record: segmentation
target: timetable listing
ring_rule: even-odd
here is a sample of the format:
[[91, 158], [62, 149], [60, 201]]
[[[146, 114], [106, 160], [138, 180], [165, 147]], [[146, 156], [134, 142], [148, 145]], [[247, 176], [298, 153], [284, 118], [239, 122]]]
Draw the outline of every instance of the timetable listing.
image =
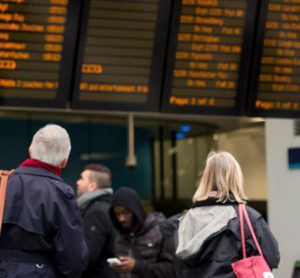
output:
[[171, 106], [199, 106], [231, 108], [236, 105], [235, 100], [237, 96], [238, 85], [242, 48], [244, 37], [244, 28], [245, 22], [247, 1], [238, 1], [198, 0], [181, 0], [178, 31], [176, 35], [176, 47], [174, 68], [172, 74], [172, 83], [170, 95], [167, 102]]
[[14, 98], [18, 89], [20, 92], [20, 97], [24, 98], [33, 96], [27, 89], [32, 89], [41, 92], [51, 91], [55, 95], [59, 88], [59, 75], [61, 64], [64, 45], [64, 39], [69, 0], [1, 0], [0, 4], [0, 92], [4, 91], [9, 94], [8, 88], [16, 88], [13, 92]]
[[262, 43], [262, 56], [260, 60], [260, 69], [258, 77], [259, 84], [255, 102], [255, 108], [261, 110], [272, 110], [295, 111], [300, 109], [300, 95], [299, 97], [300, 85], [299, 79], [300, 71], [300, 59], [298, 58], [300, 54], [300, 8], [298, 0], [286, 0], [282, 1], [270, 0], [267, 9], [267, 17], [264, 26], [265, 28], [264, 39]]
[[[127, 1], [123, 4], [122, 1], [91, 0], [87, 21], [87, 25], [83, 55], [83, 61], [81, 66], [80, 95], [79, 99], [85, 99], [84, 95], [95, 94], [95, 100], [98, 94], [100, 103], [104, 99], [112, 100], [115, 94], [116, 102], [120, 93], [127, 94], [128, 102], [130, 102], [134, 94], [138, 95], [142, 94], [146, 96], [150, 93], [150, 77], [152, 66], [152, 59], [156, 27], [157, 14], [159, 6], [159, 0], [150, 1]], [[110, 95], [110, 98], [103, 98], [102, 95]], [[147, 98], [141, 98], [144, 102]]]

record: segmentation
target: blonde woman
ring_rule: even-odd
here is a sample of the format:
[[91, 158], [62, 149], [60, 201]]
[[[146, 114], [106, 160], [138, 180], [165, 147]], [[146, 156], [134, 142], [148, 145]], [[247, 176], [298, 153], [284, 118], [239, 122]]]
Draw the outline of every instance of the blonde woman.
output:
[[[246, 197], [243, 187], [243, 175], [239, 164], [233, 156], [227, 152], [211, 152], [208, 156], [203, 174], [199, 185], [193, 197], [193, 206], [180, 220], [178, 232], [178, 244], [176, 252], [176, 256], [182, 264], [183, 271], [181, 277], [188, 278], [200, 277], [203, 278], [224, 278], [235, 277], [231, 265], [234, 262], [242, 258], [242, 253], [238, 213], [238, 203], [245, 203]], [[277, 241], [271, 232], [262, 216], [255, 210], [247, 206], [247, 210], [265, 258], [271, 268], [276, 268], [279, 263], [279, 253]], [[255, 245], [247, 228], [244, 236], [246, 236], [247, 256], [258, 255]]]

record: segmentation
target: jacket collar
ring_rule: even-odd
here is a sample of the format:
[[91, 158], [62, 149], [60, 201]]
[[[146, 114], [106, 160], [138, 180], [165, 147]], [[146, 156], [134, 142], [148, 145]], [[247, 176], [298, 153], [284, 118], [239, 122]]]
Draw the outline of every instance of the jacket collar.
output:
[[47, 170], [42, 168], [32, 167], [24, 166], [26, 167], [19, 167], [12, 173], [15, 174], [27, 174], [39, 176], [50, 177], [56, 180], [63, 181], [62, 177], [59, 176]]
[[19, 167], [31, 167], [42, 168], [47, 170], [53, 173], [58, 176], [61, 176], [61, 169], [59, 167], [51, 165], [47, 163], [34, 159], [27, 159], [21, 163]]
[[224, 206], [238, 204], [238, 203], [234, 198], [232, 195], [232, 200], [227, 200], [223, 202], [217, 201], [217, 198], [213, 197], [209, 197], [209, 198], [205, 200], [197, 201], [193, 204], [192, 208], [200, 207], [205, 206], [216, 206], [214, 205]]
[[88, 204], [92, 201], [96, 199], [101, 196], [108, 194], [112, 195], [113, 193], [113, 189], [111, 188], [104, 188], [89, 192], [88, 192], [84, 194], [77, 199], [78, 206], [82, 209], [85, 209]]

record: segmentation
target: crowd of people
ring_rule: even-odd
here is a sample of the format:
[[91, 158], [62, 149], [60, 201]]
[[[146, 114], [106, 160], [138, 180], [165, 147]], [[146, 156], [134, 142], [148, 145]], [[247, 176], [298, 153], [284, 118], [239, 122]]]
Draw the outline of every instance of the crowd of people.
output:
[[[67, 164], [71, 148], [71, 142], [67, 131], [59, 125], [49, 124], [35, 132], [28, 150], [30, 156], [17, 167], [9, 177], [5, 201], [3, 220], [0, 238], [0, 278], [34, 277], [53, 278], [57, 277], [80, 278], [192, 278], [196, 277], [207, 278], [227, 278], [236, 277], [232, 264], [243, 258], [243, 250], [241, 240], [239, 210], [240, 204], [246, 204], [247, 199], [243, 187], [243, 175], [239, 164], [229, 152], [213, 152], [208, 155], [205, 167], [198, 187], [194, 195], [192, 208], [166, 219], [162, 213], [156, 212], [147, 213], [144, 208], [136, 191], [127, 187], [122, 187], [114, 192], [112, 188], [112, 173], [107, 167], [97, 164], [90, 164], [84, 167], [77, 182], [77, 193], [61, 178], [61, 171]], [[264, 257], [270, 269], [277, 268], [280, 260], [278, 243], [261, 214], [252, 208], [246, 205], [247, 210]], [[245, 237], [247, 257], [260, 255], [250, 231], [245, 227]]]

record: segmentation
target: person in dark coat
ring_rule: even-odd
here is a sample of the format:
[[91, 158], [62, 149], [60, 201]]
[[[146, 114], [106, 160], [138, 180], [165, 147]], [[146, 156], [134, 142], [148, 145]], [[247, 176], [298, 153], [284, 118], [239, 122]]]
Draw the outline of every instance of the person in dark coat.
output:
[[83, 273], [81, 277], [84, 278], [113, 278], [117, 277], [117, 273], [112, 269], [109, 266], [106, 260], [109, 258], [113, 257], [113, 247], [115, 232], [108, 212], [111, 204], [113, 193], [111, 186], [111, 171], [106, 167], [100, 164], [90, 164], [85, 166], [77, 183], [77, 188], [78, 204], [80, 208], [83, 219], [85, 236], [89, 251], [89, 263], [87, 268]]
[[160, 213], [151, 213], [147, 214], [144, 209], [136, 192], [132, 188], [123, 187], [114, 193], [112, 205], [110, 211], [110, 215], [115, 226], [119, 233], [116, 238], [114, 251], [116, 256], [122, 262], [111, 267], [122, 275], [119, 277], [134, 278], [171, 278], [175, 277], [173, 266], [172, 262], [175, 250], [174, 241], [172, 236], [165, 237], [161, 231], [159, 224], [163, 222], [166, 218]]
[[86, 267], [88, 260], [88, 250], [84, 237], [81, 216], [73, 189], [61, 179], [61, 169], [66, 166], [71, 148], [70, 138], [66, 130], [59, 126], [51, 124], [39, 129], [33, 137], [29, 150], [30, 159], [25, 160], [13, 173], [8, 180], [2, 231], [0, 238], [0, 277], [13, 278], [27, 278], [31, 277], [52, 278], [58, 277], [71, 278], [79, 277], [82, 270]]
[[[185, 212], [182, 212], [174, 215], [168, 218], [160, 224], [160, 230], [166, 238], [167, 237], [173, 237], [175, 248], [178, 244], [178, 229], [180, 220], [184, 213]], [[176, 278], [177, 277], [181, 277], [182, 273], [183, 266], [181, 262], [176, 256], [175, 252], [174, 251], [173, 258], [173, 266]]]
[[[198, 188], [193, 197], [193, 207], [179, 219], [178, 240], [178, 244], [176, 254], [181, 265], [181, 278], [234, 278], [235, 276], [231, 264], [243, 258], [238, 211], [238, 203], [245, 203], [246, 198], [243, 188], [243, 176], [240, 166], [233, 156], [226, 152], [212, 152], [208, 156], [203, 174]], [[246, 206], [247, 211], [263, 253], [265, 259], [271, 269], [278, 267], [280, 257], [277, 241], [263, 218], [259, 213], [249, 206]], [[258, 251], [251, 236], [249, 229], [245, 227], [245, 234], [247, 257], [252, 256], [259, 255]]]

